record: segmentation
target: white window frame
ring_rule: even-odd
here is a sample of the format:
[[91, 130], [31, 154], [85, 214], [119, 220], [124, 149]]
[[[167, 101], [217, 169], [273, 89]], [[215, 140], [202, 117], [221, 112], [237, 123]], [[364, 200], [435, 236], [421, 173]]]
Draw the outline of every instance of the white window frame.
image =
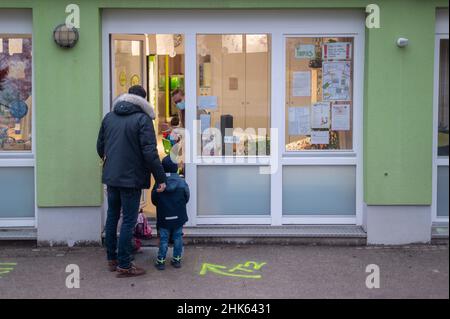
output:
[[438, 128], [439, 102], [440, 70], [440, 41], [443, 39], [449, 39], [449, 13], [448, 9], [439, 9], [436, 14], [436, 25], [435, 44], [434, 67], [434, 85], [433, 108], [433, 157], [432, 180], [432, 203], [431, 207], [432, 213], [432, 222], [449, 222], [449, 217], [438, 216], [437, 211], [437, 199], [438, 167], [449, 167], [449, 157], [438, 156]]
[[[197, 78], [196, 35], [201, 34], [269, 34], [271, 38], [271, 85], [270, 122], [272, 127], [279, 128], [278, 143], [271, 143], [271, 155], [268, 159], [277, 161], [279, 168], [271, 177], [271, 214], [262, 216], [197, 216], [197, 166], [212, 164], [197, 163], [195, 137], [190, 152], [194, 161], [186, 164], [186, 179], [191, 187], [191, 200], [188, 206], [189, 226], [219, 224], [265, 224], [275, 226], [285, 224], [353, 224], [362, 225], [363, 190], [362, 175], [362, 144], [364, 52], [365, 12], [361, 10], [306, 9], [302, 10], [186, 10], [113, 10], [106, 9], [102, 11], [103, 75], [103, 109], [105, 115], [109, 110], [110, 71], [109, 42], [109, 34], [170, 34], [179, 33], [185, 35], [185, 81], [186, 103], [186, 127], [190, 132], [194, 132], [193, 122], [196, 118]], [[350, 35], [354, 37], [354, 84], [353, 88], [354, 122], [354, 142], [352, 156], [343, 156], [334, 152], [326, 156], [322, 153], [307, 157], [291, 156], [284, 156], [285, 104], [285, 54], [284, 39], [286, 35], [308, 36], [314, 34], [331, 36]], [[302, 216], [290, 218], [282, 217], [282, 165], [354, 165], [357, 170], [357, 206], [356, 216]], [[232, 165], [256, 165], [250, 159], [247, 163], [230, 164]]]
[[[35, 204], [34, 211], [34, 217], [16, 218], [12, 217], [4, 218], [0, 218], [0, 227], [38, 227], [37, 209], [36, 172], [36, 121], [35, 86], [35, 60], [33, 56], [32, 63], [32, 104], [33, 106], [31, 122], [32, 128], [32, 147], [31, 151], [15, 152], [0, 152], [0, 168], [17, 167], [32, 167], [34, 170], [34, 200]], [[34, 38], [32, 24], [32, 11], [28, 9], [0, 9], [0, 36], [5, 35], [30, 36], [33, 42]], [[34, 49], [34, 43], [32, 45]]]
[[[353, 44], [354, 55], [352, 68], [353, 72], [353, 88], [352, 92], [353, 98], [353, 117], [352, 150], [347, 150], [317, 151], [313, 150], [297, 151], [286, 151], [286, 135], [285, 133], [287, 129], [285, 119], [287, 115], [285, 107], [282, 108], [282, 124], [283, 130], [280, 135], [281, 140], [279, 153], [282, 154], [282, 167], [287, 166], [350, 166], [355, 167], [356, 171], [356, 211], [354, 215], [312, 215], [284, 216], [282, 210], [278, 217], [282, 224], [351, 224], [362, 225], [363, 219], [363, 158], [362, 154], [363, 132], [363, 122], [364, 56], [364, 26], [362, 25], [356, 32], [346, 33], [327, 31], [320, 33], [307, 33], [285, 34], [283, 40], [283, 79], [286, 79], [286, 43], [287, 38], [306, 37], [351, 37], [354, 39]], [[283, 106], [286, 105], [286, 81], [283, 81]], [[282, 194], [280, 200], [278, 206], [282, 206]], [[278, 178], [282, 181], [282, 173]]]

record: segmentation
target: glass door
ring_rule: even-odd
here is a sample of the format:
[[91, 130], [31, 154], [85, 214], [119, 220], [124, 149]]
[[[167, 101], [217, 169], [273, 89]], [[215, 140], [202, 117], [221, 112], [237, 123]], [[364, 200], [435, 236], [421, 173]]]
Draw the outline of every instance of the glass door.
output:
[[449, 214], [449, 40], [448, 35], [438, 35], [436, 39], [436, 59], [435, 78], [435, 98], [434, 141], [435, 146], [433, 151], [434, 155], [433, 176], [434, 174], [433, 211], [433, 220], [436, 222], [448, 222]]
[[[180, 141], [170, 140], [182, 127], [180, 112], [177, 108], [172, 97], [175, 90], [183, 93], [184, 87], [184, 36], [180, 34], [111, 34], [110, 39], [111, 65], [111, 102], [118, 96], [127, 92], [132, 85], [142, 85], [147, 93], [147, 99], [155, 112], [154, 126], [157, 137], [159, 155], [162, 160], [174, 147]], [[148, 218], [156, 219], [156, 209], [151, 202], [151, 190], [142, 190], [141, 208]], [[153, 177], [150, 185], [154, 185]]]
[[283, 156], [287, 165], [283, 165], [283, 193], [282, 206], [283, 218], [286, 223], [306, 221], [323, 220], [332, 222], [355, 223], [358, 206], [358, 177], [358, 150], [354, 137], [358, 126], [355, 117], [355, 108], [361, 108], [360, 104], [354, 103], [355, 61], [355, 36], [334, 36], [330, 34], [313, 36], [286, 36], [285, 41], [285, 124]]

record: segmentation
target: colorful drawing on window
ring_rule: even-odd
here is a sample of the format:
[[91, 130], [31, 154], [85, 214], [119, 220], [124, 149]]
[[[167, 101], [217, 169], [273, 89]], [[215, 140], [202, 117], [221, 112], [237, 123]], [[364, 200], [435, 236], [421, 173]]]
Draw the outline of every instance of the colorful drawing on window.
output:
[[[9, 54], [9, 49], [3, 51], [0, 55], [0, 70], [8, 70], [7, 75], [3, 74], [3, 81], [1, 81], [0, 100], [0, 104], [9, 105], [16, 100], [26, 101], [31, 94], [32, 82], [31, 71], [32, 73], [32, 46], [31, 39], [26, 38], [21, 40], [22, 46], [21, 53], [16, 53], [12, 55]], [[3, 46], [9, 47], [10, 42], [5, 37], [3, 40]], [[26, 75], [23, 77], [20, 75]]]
[[120, 72], [119, 76], [119, 80], [120, 86], [125, 87], [126, 85], [127, 80], [126, 76], [126, 72], [125, 71], [121, 71], [123, 72]]
[[351, 62], [328, 62], [323, 64], [323, 101], [347, 101], [351, 100], [350, 90], [351, 84]]
[[10, 105], [10, 112], [12, 116], [16, 119], [21, 119], [26, 116], [26, 115], [28, 112], [28, 107], [26, 103], [22, 101], [20, 101], [16, 100], [18, 101], [13, 101]]
[[131, 83], [130, 81], [131, 86], [139, 85], [140, 83], [140, 77], [137, 75], [133, 75], [131, 78]]
[[0, 46], [2, 49], [0, 52], [0, 151], [31, 151], [31, 138], [32, 134], [31, 119], [30, 113], [32, 104], [32, 42], [31, 38], [3, 37], [0, 40]]

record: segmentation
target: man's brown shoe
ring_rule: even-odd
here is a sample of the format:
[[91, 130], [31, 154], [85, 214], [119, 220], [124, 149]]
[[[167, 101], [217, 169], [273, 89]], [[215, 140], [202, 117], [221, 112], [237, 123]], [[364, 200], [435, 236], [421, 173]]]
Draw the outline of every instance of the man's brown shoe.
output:
[[118, 264], [118, 261], [116, 260], [109, 260], [108, 263], [108, 268], [110, 272], [115, 272], [117, 268]]
[[135, 266], [133, 263], [129, 269], [125, 269], [118, 267], [116, 269], [117, 273], [117, 278], [124, 278], [140, 276], [145, 274], [147, 272], [143, 269]]

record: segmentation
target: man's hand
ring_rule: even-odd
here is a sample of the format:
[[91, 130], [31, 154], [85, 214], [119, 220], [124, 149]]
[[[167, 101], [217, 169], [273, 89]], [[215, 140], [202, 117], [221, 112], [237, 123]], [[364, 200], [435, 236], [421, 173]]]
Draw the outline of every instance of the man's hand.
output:
[[166, 184], [164, 183], [160, 184], [159, 183], [157, 190], [158, 193], [160, 193], [164, 192], [166, 188]]

